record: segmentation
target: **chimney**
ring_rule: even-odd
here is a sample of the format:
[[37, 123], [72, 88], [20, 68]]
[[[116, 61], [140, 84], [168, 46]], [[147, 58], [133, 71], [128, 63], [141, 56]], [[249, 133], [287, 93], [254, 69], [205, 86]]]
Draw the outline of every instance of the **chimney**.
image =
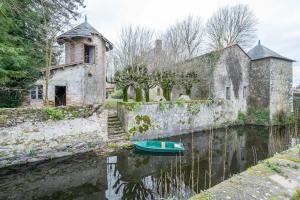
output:
[[158, 39], [156, 40], [155, 41], [155, 48], [156, 52], [160, 52], [162, 49], [162, 40]]

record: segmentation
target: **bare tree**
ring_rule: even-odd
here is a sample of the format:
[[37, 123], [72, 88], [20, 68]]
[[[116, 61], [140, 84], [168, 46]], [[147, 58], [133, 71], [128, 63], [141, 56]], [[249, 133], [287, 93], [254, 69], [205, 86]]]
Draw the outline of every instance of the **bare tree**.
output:
[[206, 28], [207, 33], [209, 42], [209, 46], [213, 49], [219, 49], [234, 44], [239, 44], [244, 47], [247, 47], [253, 43], [256, 36], [256, 28], [257, 22], [256, 18], [254, 14], [247, 5], [239, 4], [234, 6], [228, 7], [230, 6], [223, 7], [217, 10], [215, 14], [207, 21]]
[[125, 66], [132, 65], [139, 63], [142, 63], [143, 55], [145, 55], [152, 49], [153, 33], [151, 30], [142, 27], [136, 26], [138, 27], [128, 26], [123, 28], [120, 36], [120, 40], [117, 43], [115, 53], [118, 60], [118, 63], [116, 60], [116, 64], [121, 65], [116, 68], [124, 68]]
[[168, 29], [164, 35], [165, 47], [169, 52], [169, 56], [171, 54], [175, 62], [193, 57], [199, 53], [203, 40], [204, 33], [204, 29], [201, 18], [197, 17], [189, 16], [183, 20], [178, 22], [170, 27]]

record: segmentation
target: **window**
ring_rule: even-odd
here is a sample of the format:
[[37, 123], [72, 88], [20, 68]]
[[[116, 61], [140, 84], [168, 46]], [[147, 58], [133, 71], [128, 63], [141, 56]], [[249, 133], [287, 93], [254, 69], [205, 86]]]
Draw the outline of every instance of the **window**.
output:
[[226, 99], [229, 100], [230, 100], [230, 87], [226, 87]]
[[160, 88], [157, 88], [157, 96], [160, 96], [161, 94]]
[[247, 87], [245, 85], [243, 88], [243, 98], [246, 98], [247, 94]]
[[30, 91], [30, 95], [31, 99], [43, 99], [43, 85], [36, 85], [32, 87]]
[[31, 99], [36, 99], [36, 91], [35, 87], [33, 88], [32, 88], [30, 92], [31, 96]]
[[87, 63], [93, 64], [94, 63], [95, 53], [95, 47], [93, 46], [88, 45], [84, 45], [84, 62]]
[[37, 88], [38, 95], [38, 99], [43, 99], [43, 86], [42, 85], [38, 85]]

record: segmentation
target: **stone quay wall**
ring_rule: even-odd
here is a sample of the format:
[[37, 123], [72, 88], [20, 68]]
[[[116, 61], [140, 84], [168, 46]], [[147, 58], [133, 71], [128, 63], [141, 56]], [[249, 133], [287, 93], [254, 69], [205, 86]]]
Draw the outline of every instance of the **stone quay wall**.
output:
[[[45, 121], [54, 117], [55, 114], [60, 114], [63, 119], [68, 119], [81, 118], [81, 117], [85, 118], [90, 116], [96, 111], [100, 108], [99, 107], [91, 106], [68, 106], [70, 107], [50, 108], [0, 108], [0, 127], [4, 127], [15, 126], [15, 125], [27, 122], [34, 122], [32, 123]], [[51, 112], [55, 112], [52, 116]]]
[[194, 100], [190, 101], [159, 102], [140, 103], [132, 102], [125, 103], [123, 102], [118, 103], [118, 116], [122, 124], [124, 129], [127, 133], [131, 133], [135, 130], [139, 132], [143, 131], [143, 134], [135, 134], [133, 139], [147, 139], [165, 137], [187, 133], [194, 131], [208, 130], [211, 128], [217, 128], [232, 124], [236, 122], [239, 110], [241, 112], [245, 112], [245, 108], [232, 103], [231, 101], [223, 100]]

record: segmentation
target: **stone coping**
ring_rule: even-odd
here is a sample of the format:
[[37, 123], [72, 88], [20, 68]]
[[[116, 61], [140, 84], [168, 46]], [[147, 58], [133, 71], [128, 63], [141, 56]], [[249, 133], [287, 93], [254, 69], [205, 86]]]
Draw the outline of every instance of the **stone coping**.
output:
[[295, 198], [296, 193], [300, 194], [300, 144], [268, 159], [262, 161], [257, 165], [251, 167], [245, 171], [230, 178], [213, 187], [198, 194], [190, 198], [190, 200], [218, 200], [229, 199], [240, 200], [260, 199], [273, 200], [299, 198]]

